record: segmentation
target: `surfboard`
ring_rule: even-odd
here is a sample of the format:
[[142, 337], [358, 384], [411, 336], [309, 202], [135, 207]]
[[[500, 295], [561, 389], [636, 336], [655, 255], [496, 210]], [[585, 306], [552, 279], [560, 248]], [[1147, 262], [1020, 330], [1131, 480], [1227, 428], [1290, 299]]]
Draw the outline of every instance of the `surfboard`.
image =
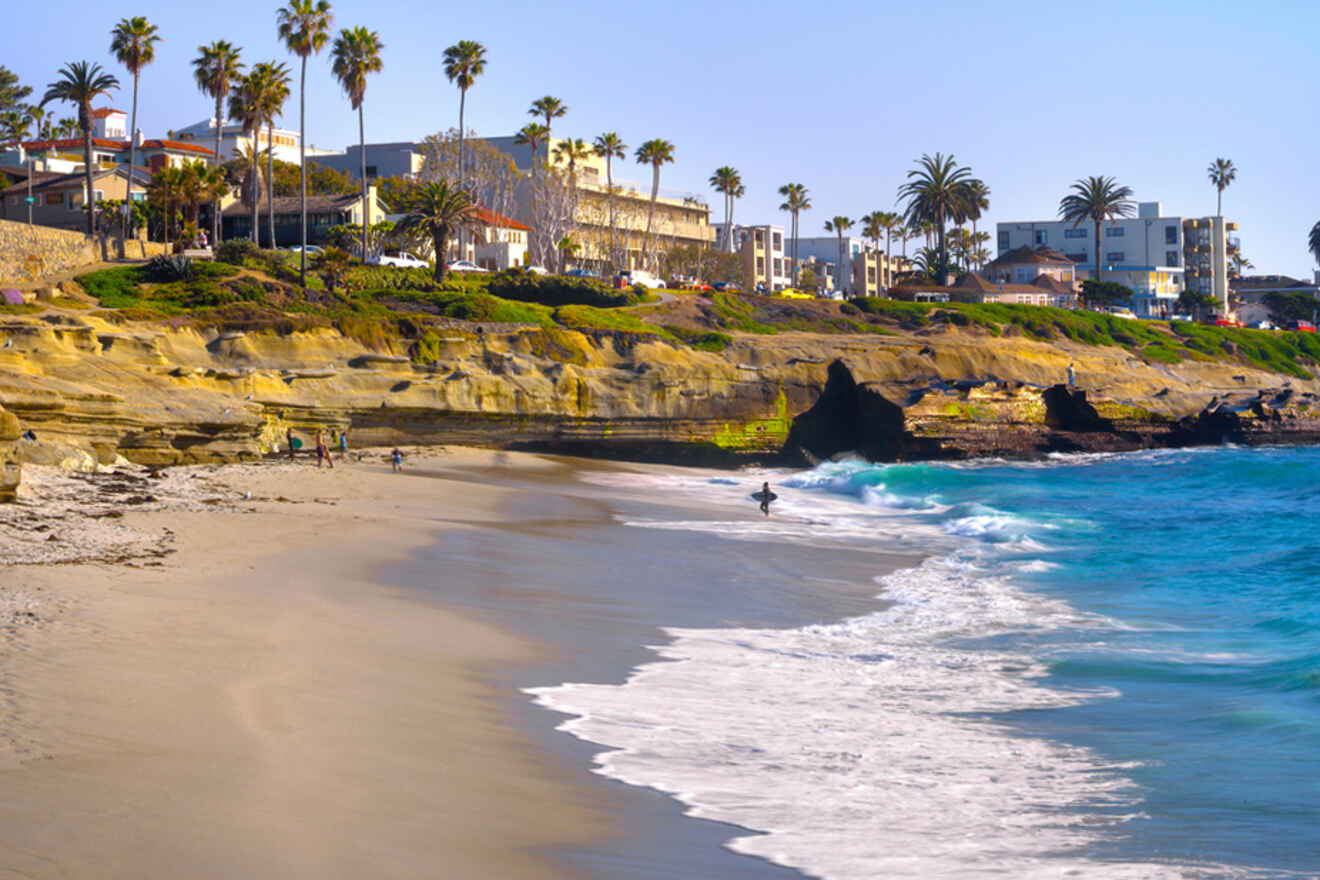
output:
[[759, 490], [751, 494], [751, 498], [757, 501], [771, 502], [777, 499], [777, 494], [770, 492], [768, 493], [763, 490]]

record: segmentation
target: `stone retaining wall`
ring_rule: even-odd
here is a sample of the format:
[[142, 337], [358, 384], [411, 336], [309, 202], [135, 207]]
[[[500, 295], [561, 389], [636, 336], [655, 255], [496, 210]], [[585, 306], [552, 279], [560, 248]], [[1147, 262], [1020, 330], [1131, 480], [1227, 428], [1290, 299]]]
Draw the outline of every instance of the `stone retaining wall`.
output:
[[96, 262], [102, 258], [100, 245], [80, 232], [4, 220], [0, 220], [0, 282], [18, 283], [36, 280]]

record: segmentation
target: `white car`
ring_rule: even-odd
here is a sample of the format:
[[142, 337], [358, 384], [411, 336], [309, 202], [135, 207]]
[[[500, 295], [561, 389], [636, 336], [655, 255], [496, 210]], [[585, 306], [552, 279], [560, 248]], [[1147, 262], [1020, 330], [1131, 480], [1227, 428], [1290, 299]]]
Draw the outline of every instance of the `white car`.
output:
[[447, 266], [448, 271], [455, 272], [480, 272], [484, 273], [489, 271], [468, 260], [457, 260], [449, 263]]
[[[315, 245], [308, 245], [306, 248], [306, 252], [308, 256], [317, 256], [325, 252], [322, 247]], [[288, 252], [296, 254], [300, 253], [303, 250], [301, 246], [295, 245], [284, 249]]]
[[643, 271], [635, 270], [630, 274], [629, 284], [639, 284], [648, 288], [659, 289], [663, 289], [667, 287], [666, 282], [651, 274]]
[[404, 268], [429, 268], [430, 264], [410, 253], [397, 251], [386, 251], [367, 260], [369, 265], [390, 266]]
[[540, 276], [547, 276], [551, 273], [544, 267], [536, 265], [526, 267], [526, 271], [530, 274]]

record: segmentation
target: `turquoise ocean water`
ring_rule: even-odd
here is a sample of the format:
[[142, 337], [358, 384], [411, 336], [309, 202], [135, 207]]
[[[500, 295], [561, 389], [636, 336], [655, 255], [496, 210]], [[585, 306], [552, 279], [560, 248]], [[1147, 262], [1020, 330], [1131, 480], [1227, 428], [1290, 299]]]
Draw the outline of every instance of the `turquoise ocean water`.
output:
[[[670, 792], [696, 814], [756, 831], [729, 846], [822, 877], [1317, 877], [1320, 867], [1320, 449], [1216, 449], [1056, 458], [1047, 462], [883, 465], [845, 460], [800, 473], [665, 476], [651, 490], [704, 499], [710, 514], [700, 520], [632, 520], [638, 528], [707, 531], [730, 539], [903, 549], [927, 557], [920, 566], [878, 576], [879, 609], [862, 617], [781, 629], [678, 629], [622, 684], [571, 683], [534, 690], [538, 702], [573, 716], [564, 729], [606, 748], [596, 760], [605, 776]], [[782, 499], [769, 519], [746, 515], [746, 495], [762, 478], [773, 482]]]

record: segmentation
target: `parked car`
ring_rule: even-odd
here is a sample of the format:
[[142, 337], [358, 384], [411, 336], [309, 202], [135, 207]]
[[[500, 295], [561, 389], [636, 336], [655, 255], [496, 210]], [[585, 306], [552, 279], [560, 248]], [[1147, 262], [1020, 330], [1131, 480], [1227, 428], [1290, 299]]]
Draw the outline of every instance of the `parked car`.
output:
[[1242, 322], [1235, 316], [1231, 314], [1216, 314], [1212, 322], [1215, 326], [1224, 327], [1243, 327]]
[[404, 268], [429, 268], [430, 264], [410, 253], [398, 251], [386, 251], [368, 258], [367, 263], [371, 265], [390, 266]]
[[1291, 331], [1296, 331], [1313, 333], [1317, 332], [1316, 326], [1313, 322], [1304, 320], [1289, 321], [1286, 328]]
[[600, 276], [596, 273], [588, 269], [580, 268], [575, 268], [565, 271], [563, 274], [567, 277], [594, 278], [599, 278]]
[[[306, 250], [307, 256], [316, 256], [324, 253], [324, 248], [316, 245], [307, 245]], [[283, 249], [288, 252], [297, 254], [303, 250], [302, 246], [298, 245], [294, 245]]]
[[655, 289], [665, 289], [667, 285], [665, 281], [647, 272], [639, 270], [633, 270], [629, 275], [629, 283]]
[[526, 266], [526, 270], [529, 274], [541, 276], [547, 276], [551, 274], [546, 268], [538, 265]]
[[715, 291], [726, 292], [733, 292], [737, 290], [737, 286], [731, 282], [721, 281], [717, 281], [712, 286]]
[[473, 272], [484, 273], [489, 271], [468, 260], [456, 260], [449, 263], [447, 266], [448, 271], [455, 272]]
[[1136, 316], [1129, 308], [1120, 306], [1110, 306], [1104, 310], [1109, 314], [1118, 317], [1135, 320]]
[[1278, 329], [1276, 325], [1267, 320], [1261, 320], [1251, 323], [1249, 326], [1254, 329], [1265, 330], [1274, 330]]

